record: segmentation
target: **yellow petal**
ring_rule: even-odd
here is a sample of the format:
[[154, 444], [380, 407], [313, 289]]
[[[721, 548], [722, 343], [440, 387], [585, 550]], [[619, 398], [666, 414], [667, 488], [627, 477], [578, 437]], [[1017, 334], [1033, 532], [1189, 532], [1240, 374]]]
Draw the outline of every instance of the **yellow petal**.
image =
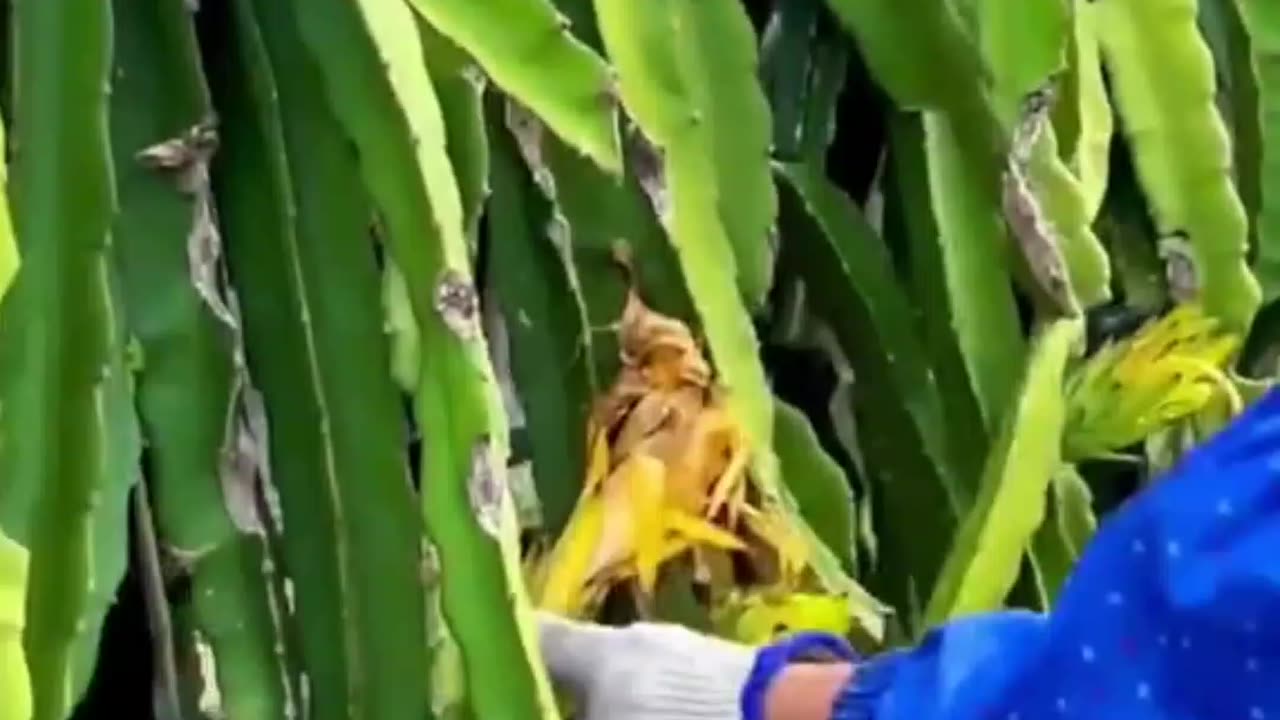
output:
[[590, 565], [600, 539], [604, 517], [604, 504], [602, 498], [595, 496], [580, 501], [564, 531], [548, 558], [538, 604], [542, 608], [568, 616], [577, 616], [586, 605], [584, 587], [588, 578]]
[[807, 547], [803, 539], [789, 527], [786, 519], [771, 512], [765, 513], [748, 506], [743, 508], [745, 522], [752, 532], [777, 552], [780, 569], [784, 578], [782, 583], [789, 584], [804, 570], [808, 563]]
[[667, 528], [687, 538], [693, 542], [705, 544], [725, 549], [742, 550], [747, 549], [745, 543], [730, 532], [719, 527], [701, 518], [679, 510], [670, 509], [663, 513]]
[[641, 398], [627, 414], [620, 427], [615, 434], [612, 446], [612, 454], [616, 457], [624, 457], [634, 451], [641, 442], [675, 420], [672, 414], [676, 412], [669, 393], [651, 392]]
[[680, 441], [669, 458], [669, 481], [668, 494], [672, 505], [690, 513], [701, 514], [705, 511], [712, 487], [723, 475], [734, 451], [740, 444], [737, 426], [727, 412], [720, 408], [706, 406], [704, 394], [700, 393], [692, 400], [697, 404], [691, 420], [685, 427], [675, 429]]
[[656, 583], [658, 566], [662, 559], [664, 530], [663, 519], [664, 486], [666, 470], [661, 461], [645, 455], [638, 455], [628, 460], [627, 471], [622, 477], [627, 487], [634, 530], [634, 545], [638, 579], [642, 592], [651, 595]]
[[736, 529], [738, 526], [741, 509], [747, 506], [746, 494], [748, 482], [744, 481], [737, 484], [733, 494], [734, 496], [729, 503], [728, 522], [729, 527]]
[[596, 492], [608, 474], [610, 462], [610, 451], [607, 434], [604, 429], [596, 427], [592, 422], [588, 435], [589, 459], [587, 469], [587, 476], [583, 487], [582, 494], [591, 494]]
[[745, 489], [746, 477], [745, 473], [749, 455], [745, 445], [739, 444], [734, 447], [733, 454], [723, 473], [713, 484], [706, 512], [706, 517], [714, 517], [724, 505], [731, 494], [737, 495], [738, 490]]
[[604, 504], [602, 524], [594, 554], [587, 570], [588, 578], [596, 577], [606, 569], [620, 562], [629, 560], [634, 556], [635, 542], [635, 519], [631, 509], [629, 488], [622, 480], [634, 465], [629, 459], [616, 469], [606, 480], [600, 496]]

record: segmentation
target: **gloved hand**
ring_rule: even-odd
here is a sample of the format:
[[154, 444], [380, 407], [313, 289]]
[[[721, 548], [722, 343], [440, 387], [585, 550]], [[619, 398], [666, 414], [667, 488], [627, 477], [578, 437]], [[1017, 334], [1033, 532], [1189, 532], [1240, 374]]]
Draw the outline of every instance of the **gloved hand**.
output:
[[542, 651], [553, 680], [572, 694], [581, 707], [583, 720], [738, 720], [742, 717], [741, 695], [756, 658], [756, 649], [699, 634], [674, 624], [638, 623], [621, 629], [568, 621], [543, 612], [538, 613]]

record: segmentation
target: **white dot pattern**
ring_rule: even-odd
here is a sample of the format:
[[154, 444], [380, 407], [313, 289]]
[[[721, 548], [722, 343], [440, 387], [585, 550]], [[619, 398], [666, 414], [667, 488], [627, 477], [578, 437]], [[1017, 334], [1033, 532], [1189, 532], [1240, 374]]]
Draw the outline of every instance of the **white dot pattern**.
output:
[[[1280, 532], [1280, 389], [1273, 389], [1235, 421], [1188, 454], [1174, 469], [1104, 519], [1046, 618], [1002, 612], [962, 620], [963, 629], [941, 628], [942, 639], [896, 657], [911, 659], [911, 673], [858, 673], [846, 714], [839, 703], [832, 720], [1041, 720], [1051, 717], [1109, 720], [1167, 720], [1174, 717], [1213, 720], [1280, 720]], [[893, 712], [880, 714], [876, 699], [892, 686]], [[982, 707], [967, 706], [968, 698], [981, 698]], [[947, 678], [947, 689], [939, 690], [937, 678]], [[920, 687], [909, 684], [924, 677]]]

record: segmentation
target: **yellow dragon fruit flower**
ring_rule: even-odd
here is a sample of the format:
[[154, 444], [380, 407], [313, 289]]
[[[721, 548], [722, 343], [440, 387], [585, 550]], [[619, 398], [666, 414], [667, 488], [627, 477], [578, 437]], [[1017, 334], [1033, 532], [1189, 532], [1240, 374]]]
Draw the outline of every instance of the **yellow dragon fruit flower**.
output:
[[1216, 400], [1225, 402], [1233, 415], [1241, 410], [1242, 401], [1226, 371], [1240, 349], [1241, 338], [1223, 329], [1217, 320], [1205, 314], [1197, 304], [1183, 304], [1121, 341], [1109, 343], [1089, 357], [1068, 381], [1066, 391], [1068, 410], [1063, 453], [1072, 461], [1109, 456], [1116, 451], [1140, 441], [1164, 427], [1199, 413]]

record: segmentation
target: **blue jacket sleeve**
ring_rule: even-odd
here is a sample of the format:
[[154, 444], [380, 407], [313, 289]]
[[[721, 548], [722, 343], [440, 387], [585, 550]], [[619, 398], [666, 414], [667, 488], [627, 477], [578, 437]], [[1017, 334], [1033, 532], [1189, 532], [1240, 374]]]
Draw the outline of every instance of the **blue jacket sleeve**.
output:
[[1280, 391], [1272, 391], [1223, 431], [1191, 453], [1176, 467], [1103, 523], [1049, 615], [1004, 612], [961, 619], [930, 632], [917, 648], [877, 657], [859, 672], [836, 706], [835, 720], [1030, 720], [1082, 718], [1093, 720], [1280, 720], [1280, 494]]

